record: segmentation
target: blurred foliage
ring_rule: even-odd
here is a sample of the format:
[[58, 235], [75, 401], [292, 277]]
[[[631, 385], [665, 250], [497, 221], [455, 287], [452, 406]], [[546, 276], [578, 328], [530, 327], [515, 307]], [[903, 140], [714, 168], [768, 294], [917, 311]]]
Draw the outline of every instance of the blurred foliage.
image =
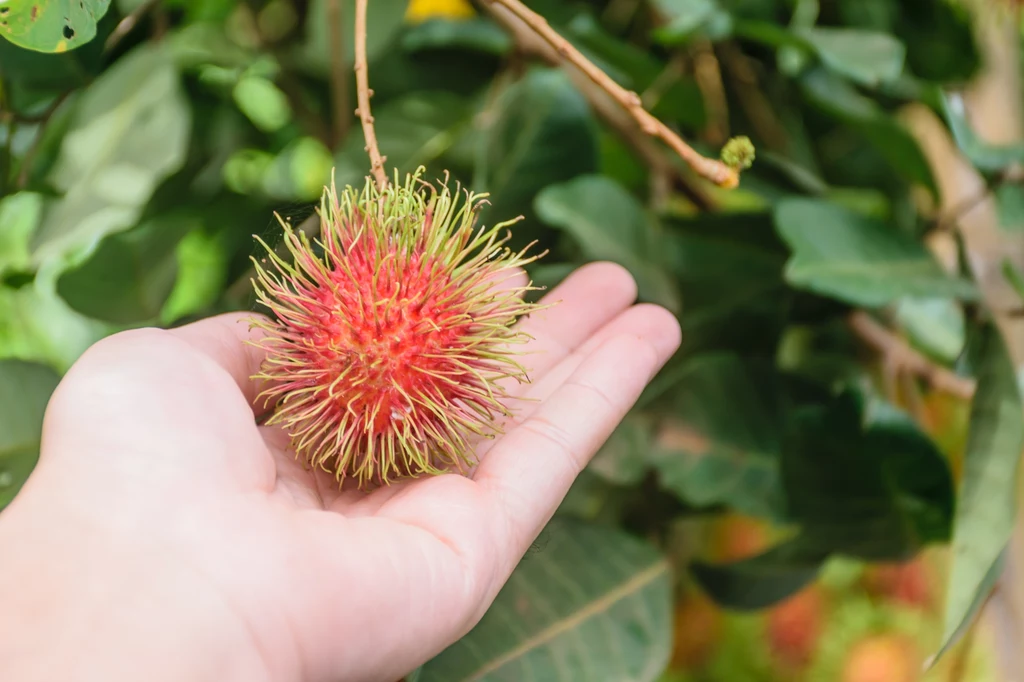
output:
[[[944, 0], [537, 0], [527, 3], [670, 126], [710, 156], [732, 135], [748, 135], [758, 156], [736, 191], [720, 192], [601, 112], [591, 91], [523, 50], [484, 8], [464, 0], [375, 0], [370, 4], [368, 45], [377, 134], [388, 163], [405, 173], [421, 165], [492, 195], [487, 222], [523, 216], [514, 237], [551, 250], [531, 273], [543, 285], [553, 286], [579, 264], [596, 259], [616, 260], [637, 278], [641, 298], [680, 314], [685, 343], [574, 487], [559, 514], [477, 629], [409, 679], [656, 680], [672, 658], [671, 592], [675, 583], [692, 583], [736, 613], [771, 607], [821, 581], [836, 561], [903, 562], [932, 545], [954, 544], [945, 637], [932, 642], [935, 650], [956, 642], [991, 587], [1014, 515], [1013, 480], [1024, 431], [1017, 375], [990, 329], [971, 275], [942, 268], [923, 241], [938, 226], [936, 173], [899, 114], [909, 104], [929, 109], [991, 184], [1006, 229], [1024, 224], [1024, 190], [1005, 171], [1024, 160], [1024, 146], [985, 143], [972, 129], [957, 95], [981, 67], [972, 16], [962, 4]], [[361, 182], [369, 167], [353, 112], [333, 110], [333, 100], [354, 103], [350, 1], [336, 25], [327, 0], [130, 0], [77, 2], [6, 0], [0, 10], [0, 507], [10, 500], [36, 461], [43, 408], [61, 373], [95, 340], [124, 328], [173, 324], [254, 305], [248, 282], [254, 234], [276, 240], [275, 211], [298, 222], [307, 217], [333, 169], [340, 184]], [[845, 320], [854, 310], [867, 310], [935, 363], [981, 380], [968, 421], [923, 416], [895, 395]], [[780, 529], [754, 554], [726, 557], [679, 552], [671, 541], [676, 523], [717, 518], [732, 509]], [[709, 679], [760, 679], [761, 652], [722, 653]], [[749, 614], [733, 613], [728, 630], [743, 633]], [[834, 665], [821, 663], [813, 679], [836, 679]], [[331, 61], [335, 38], [342, 35], [341, 69]]]

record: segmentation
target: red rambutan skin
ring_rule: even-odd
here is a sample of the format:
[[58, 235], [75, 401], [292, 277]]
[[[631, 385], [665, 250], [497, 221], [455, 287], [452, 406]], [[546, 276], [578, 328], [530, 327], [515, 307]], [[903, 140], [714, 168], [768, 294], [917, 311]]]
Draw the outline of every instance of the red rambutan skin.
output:
[[505, 224], [477, 229], [475, 224], [482, 197], [467, 192], [462, 203], [443, 183], [438, 189], [419, 180], [419, 171], [405, 183], [379, 190], [369, 181], [359, 193], [349, 187], [339, 195], [332, 183], [321, 203], [321, 238], [316, 245], [284, 223], [285, 243], [293, 259], [290, 263], [270, 252], [269, 264], [257, 263], [257, 295], [277, 319], [271, 323], [258, 323], [268, 332], [260, 344], [267, 356], [258, 378], [269, 385], [261, 395], [276, 408], [268, 424], [279, 424], [289, 433], [298, 456], [335, 474], [340, 481], [353, 476], [362, 487], [418, 474], [439, 473], [473, 463], [471, 438], [497, 434], [500, 418], [510, 415], [505, 405], [507, 380], [527, 381], [525, 369], [515, 361], [513, 346], [527, 339], [511, 325], [534, 306], [522, 300], [528, 286], [501, 286], [532, 258], [506, 249]]

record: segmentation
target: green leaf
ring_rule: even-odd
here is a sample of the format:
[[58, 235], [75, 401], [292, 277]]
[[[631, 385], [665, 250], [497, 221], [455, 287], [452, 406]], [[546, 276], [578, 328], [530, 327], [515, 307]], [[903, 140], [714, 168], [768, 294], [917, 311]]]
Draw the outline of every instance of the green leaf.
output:
[[40, 52], [59, 53], [74, 49], [90, 41], [96, 36], [98, 20], [109, 10], [110, 0], [6, 0], [0, 7], [0, 35], [21, 47]]
[[[403, 24], [409, 0], [375, 0], [367, 4], [367, 24], [366, 51], [368, 60], [372, 62], [390, 49], [398, 48], [396, 42]], [[316, 73], [326, 75], [330, 73], [333, 33], [327, 8], [328, 0], [311, 0], [306, 16], [305, 33], [306, 40], [299, 50], [297, 56], [303, 66]], [[345, 62], [350, 71], [354, 55], [354, 41], [350, 40], [354, 24], [354, 2], [342, 2], [341, 6], [342, 22], [340, 35], [345, 36]]]
[[650, 106], [651, 114], [683, 126], [703, 127], [706, 123], [706, 115], [702, 91], [695, 80], [680, 73], [665, 78], [670, 68], [648, 51], [608, 33], [599, 20], [589, 13], [580, 13], [566, 25], [566, 35], [587, 55], [600, 60], [606, 71], [613, 70], [622, 76], [617, 79], [621, 86], [642, 93], [656, 83], [659, 94]]
[[902, 43], [891, 35], [857, 29], [816, 27], [798, 30], [797, 34], [811, 45], [827, 67], [859, 84], [871, 87], [896, 79], [902, 73], [906, 50]]
[[78, 251], [91, 249], [106, 235], [129, 228], [137, 221], [143, 208], [160, 182], [182, 167], [188, 146], [191, 116], [176, 70], [163, 46], [158, 43], [137, 48], [113, 65], [84, 92], [49, 179], [51, 184], [65, 196], [48, 207], [34, 241], [33, 261], [37, 264], [53, 259], [62, 259]]
[[175, 247], [185, 234], [195, 223], [179, 213], [171, 213], [148, 221], [136, 228], [107, 237], [85, 263], [64, 273], [58, 280], [57, 291], [72, 308], [92, 318], [120, 324], [130, 324], [155, 320], [174, 287], [177, 270]]
[[939, 191], [929, 162], [916, 140], [905, 127], [883, 110], [875, 101], [864, 96], [847, 82], [824, 69], [816, 68], [810, 70], [800, 78], [799, 85], [806, 98], [831, 116], [847, 125], [869, 143], [876, 153], [904, 178], [928, 188], [937, 199]]
[[0, 38], [0, 73], [9, 91], [7, 101], [10, 108], [21, 111], [27, 107], [22, 100], [46, 94], [53, 94], [86, 85], [103, 67], [103, 43], [97, 39], [72, 52], [60, 53], [45, 53], [25, 49]]
[[538, 548], [526, 555], [479, 624], [469, 634], [422, 667], [419, 682], [496, 682], [503, 680], [618, 682], [625, 680], [653, 682], [668, 664], [672, 634], [672, 586], [670, 565], [652, 546], [614, 529], [563, 519], [552, 520], [536, 544]]
[[[467, 102], [462, 96], [440, 91], [413, 92], [373, 111], [378, 141], [390, 173], [396, 168], [402, 173], [412, 172], [420, 165], [427, 166], [427, 176], [433, 180], [442, 176], [444, 169], [431, 164], [448, 152], [455, 143], [460, 132], [469, 125], [471, 112]], [[353, 130], [336, 159], [337, 165], [335, 176], [339, 187], [348, 184], [359, 187], [369, 171], [365, 148], [365, 139], [361, 130]], [[323, 180], [329, 182], [329, 176]]]
[[781, 397], [784, 390], [781, 376], [767, 363], [742, 360], [734, 354], [716, 353], [696, 356], [671, 374], [671, 381], [678, 387], [673, 396], [673, 420], [662, 432], [650, 460], [660, 476], [661, 484], [691, 505], [701, 507], [724, 504], [741, 512], [761, 517], [778, 519], [782, 516], [784, 503], [779, 467], [784, 408]]
[[435, 49], [456, 49], [469, 50], [497, 56], [505, 56], [513, 47], [512, 37], [490, 19], [482, 17], [475, 17], [470, 19], [459, 20], [431, 19], [409, 28], [402, 37], [401, 42], [403, 48], [411, 52]]
[[870, 307], [885, 305], [906, 296], [975, 298], [976, 291], [972, 283], [965, 279], [947, 275], [926, 248], [918, 241], [874, 219], [857, 214], [824, 201], [788, 198], [777, 205], [775, 213], [776, 229], [794, 252], [786, 267], [786, 278], [793, 286], [836, 298], [855, 305]]
[[653, 34], [656, 40], [667, 45], [676, 45], [685, 43], [700, 31], [713, 40], [725, 38], [732, 30], [732, 20], [729, 14], [722, 9], [716, 0], [656, 0], [655, 6], [667, 23], [655, 30]]
[[42, 365], [14, 360], [0, 360], [0, 438], [0, 511], [10, 503], [33, 468], [38, 457], [44, 410], [59, 380], [59, 376], [50, 368]]
[[641, 204], [618, 183], [604, 176], [586, 175], [565, 183], [546, 187], [535, 199], [535, 210], [543, 221], [566, 231], [574, 237], [586, 258], [592, 260], [610, 260], [625, 266], [636, 278], [641, 298], [664, 306], [677, 313], [681, 308], [678, 291], [662, 265], [662, 254], [659, 250], [660, 227], [654, 217], [646, 212]]
[[13, 358], [44, 363], [64, 372], [88, 346], [114, 331], [109, 325], [85, 317], [71, 309], [55, 292], [55, 273], [41, 270], [32, 282], [16, 289], [0, 286], [0, 358]]
[[775, 233], [769, 212], [729, 214], [702, 213], [690, 219], [671, 221], [657, 248], [664, 253], [670, 274], [681, 288], [685, 311], [681, 318], [685, 339], [683, 353], [730, 350], [759, 353], [772, 352], [789, 312], [790, 289], [782, 278], [787, 249]]
[[232, 96], [239, 108], [253, 123], [260, 130], [266, 132], [275, 132], [290, 122], [292, 115], [291, 107], [285, 94], [271, 81], [265, 78], [256, 76], [247, 76], [240, 79], [232, 90]]
[[994, 326], [984, 330], [979, 349], [978, 389], [973, 401], [953, 535], [952, 558], [946, 602], [945, 629], [938, 655], [948, 651], [970, 625], [979, 606], [986, 599], [999, 575], [995, 567], [1010, 538], [1016, 514], [1016, 489], [1018, 464], [1024, 445], [1024, 416], [1019, 379], [1003, 341]]
[[817, 578], [827, 555], [804, 544], [798, 539], [783, 542], [759, 555], [739, 561], [725, 564], [712, 564], [701, 561], [694, 562], [690, 567], [691, 572], [699, 585], [715, 602], [727, 608], [739, 611], [760, 610], [771, 606], [795, 594]]
[[1014, 183], [1000, 185], [995, 190], [996, 208], [1000, 226], [1006, 230], [1019, 231], [1024, 231], [1024, 185]]
[[[482, 213], [481, 221], [486, 224], [512, 219], [525, 212], [528, 218], [532, 217], [528, 212], [537, 193], [546, 186], [596, 171], [598, 166], [598, 146], [595, 126], [588, 105], [561, 70], [536, 68], [503, 92], [490, 109], [491, 123], [481, 135], [474, 184], [478, 190], [490, 193], [491, 206]], [[521, 241], [527, 238], [527, 230], [521, 226], [512, 232]]]
[[0, 273], [9, 270], [22, 269], [28, 267], [30, 261], [29, 250], [29, 242], [42, 214], [43, 199], [40, 194], [29, 192], [18, 192], [0, 200]]
[[803, 407], [794, 413], [783, 449], [782, 474], [787, 494], [789, 518], [801, 527], [800, 543], [820, 553], [840, 553], [866, 560], [881, 561], [903, 559], [929, 543], [948, 540], [953, 504], [952, 479], [946, 460], [929, 439], [919, 431], [911, 419], [891, 408], [876, 405], [865, 415], [856, 397], [849, 391], [828, 402]]
[[622, 485], [634, 485], [640, 482], [649, 469], [649, 459], [653, 445], [652, 420], [641, 413], [632, 413], [623, 420], [589, 463], [588, 470], [610, 482]]
[[216, 301], [226, 282], [227, 275], [228, 255], [223, 232], [209, 234], [201, 229], [194, 229], [177, 244], [176, 254], [178, 275], [174, 287], [160, 312], [161, 323], [170, 324], [182, 317], [200, 312]]
[[952, 364], [958, 359], [965, 346], [966, 340], [966, 327], [965, 316], [962, 308], [955, 300], [940, 298], [908, 298], [899, 300], [895, 310], [897, 320], [915, 346], [945, 363]]
[[945, 119], [959, 150], [982, 172], [998, 173], [1015, 164], [1024, 163], [1024, 144], [1019, 143], [1004, 145], [993, 145], [982, 140], [972, 128], [966, 117], [965, 106], [961, 96], [954, 94], [945, 95], [936, 87], [930, 96], [939, 112]]

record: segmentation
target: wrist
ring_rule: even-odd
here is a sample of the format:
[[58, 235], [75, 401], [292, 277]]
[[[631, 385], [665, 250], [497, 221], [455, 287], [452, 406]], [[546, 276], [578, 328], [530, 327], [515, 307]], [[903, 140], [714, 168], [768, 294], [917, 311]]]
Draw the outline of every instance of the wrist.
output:
[[27, 491], [0, 516], [0, 664], [0, 679], [23, 682], [59, 679], [75, 681], [165, 680], [271, 682], [271, 676], [244, 621], [199, 571], [183, 564], [170, 548], [163, 548], [143, 537], [127, 537], [97, 526], [46, 501], [34, 499]]

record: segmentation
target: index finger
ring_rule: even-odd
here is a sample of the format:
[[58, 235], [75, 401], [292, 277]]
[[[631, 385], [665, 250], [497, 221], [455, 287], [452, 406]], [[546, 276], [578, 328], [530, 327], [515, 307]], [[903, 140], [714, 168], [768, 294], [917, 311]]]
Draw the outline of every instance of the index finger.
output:
[[265, 351], [255, 344], [266, 336], [266, 332], [253, 324], [258, 320], [268, 319], [258, 314], [238, 312], [219, 315], [168, 330], [168, 333], [184, 341], [222, 367], [232, 378], [256, 413], [264, 411], [257, 403], [257, 397], [262, 388], [259, 382], [253, 378], [259, 371], [265, 357]]
[[599, 345], [564, 383], [527, 419], [498, 442], [477, 469], [475, 480], [494, 500], [503, 520], [497, 529], [510, 533], [496, 546], [509, 548], [514, 554], [511, 569], [551, 518], [575, 479], [638, 399], [644, 387], [679, 346], [679, 329], [667, 326], [650, 339], [631, 334], [618, 335]]

